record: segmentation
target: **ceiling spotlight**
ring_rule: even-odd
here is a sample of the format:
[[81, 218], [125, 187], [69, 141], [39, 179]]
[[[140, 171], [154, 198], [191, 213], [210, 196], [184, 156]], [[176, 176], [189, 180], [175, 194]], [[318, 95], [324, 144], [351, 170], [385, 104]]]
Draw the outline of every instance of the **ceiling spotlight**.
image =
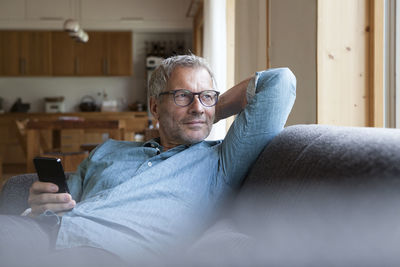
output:
[[77, 41], [80, 42], [86, 43], [89, 39], [89, 37], [87, 33], [82, 29], [77, 21], [73, 19], [67, 19], [64, 23], [64, 30], [67, 31], [72, 38]]
[[87, 43], [86, 42], [88, 41], [89, 37], [87, 33], [81, 29], [79, 29], [78, 32], [70, 32], [69, 35], [74, 39], [79, 42]]
[[64, 23], [64, 30], [68, 32], [75, 32], [75, 33], [79, 31], [80, 27], [79, 23], [78, 22], [78, 21], [71, 19], [67, 19]]

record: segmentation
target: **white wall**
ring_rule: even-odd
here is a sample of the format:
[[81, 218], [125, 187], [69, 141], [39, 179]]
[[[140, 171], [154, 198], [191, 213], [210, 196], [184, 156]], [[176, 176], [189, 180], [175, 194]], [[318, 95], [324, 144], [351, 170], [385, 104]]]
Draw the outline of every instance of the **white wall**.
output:
[[257, 71], [266, 69], [267, 64], [266, 53], [266, 4], [266, 0], [236, 0], [235, 45], [235, 82], [237, 83], [247, 78], [252, 75]]
[[270, 0], [270, 37], [271, 41], [270, 54], [271, 67], [289, 67], [293, 72], [297, 79], [297, 94], [296, 101], [288, 120], [287, 125], [316, 123], [317, 109], [316, 110], [317, 85], [316, 74], [317, 16], [317, 0]]
[[[270, 0], [269, 20], [270, 28], [270, 40], [271, 40], [269, 52], [271, 67], [288, 67], [295, 73], [297, 80], [297, 97], [296, 102], [288, 120], [287, 125], [307, 123], [316, 123], [316, 19], [317, 9], [316, 11], [317, 0]], [[235, 81], [238, 82], [250, 76], [256, 71], [265, 69], [267, 64], [266, 53], [266, 49], [267, 45], [266, 40], [267, 31], [266, 24], [266, 0], [236, 0], [236, 21], [235, 52], [236, 56], [235, 77]]]
[[4, 100], [4, 110], [8, 111], [15, 100], [21, 96], [23, 102], [31, 103], [30, 112], [44, 112], [44, 97], [65, 96], [65, 101], [66, 112], [78, 111], [77, 106], [80, 102], [82, 97], [86, 95], [97, 97], [97, 93], [105, 91], [108, 95], [108, 99], [117, 99], [125, 106], [134, 100], [139, 99], [143, 99], [143, 94], [140, 90], [134, 89], [134, 82], [132, 77], [126, 78], [96, 78], [92, 77], [76, 78], [67, 78], [53, 77], [39, 78], [28, 77], [24, 78], [0, 78], [0, 95]]
[[[204, 3], [204, 41], [203, 39], [204, 56], [210, 65], [214, 73], [218, 91], [222, 93], [226, 91], [227, 72], [226, 59], [226, 49], [227, 45], [226, 36], [226, 0], [205, 0]], [[213, 128], [207, 140], [219, 140], [224, 138], [226, 133], [226, 120], [222, 120], [212, 126]]]

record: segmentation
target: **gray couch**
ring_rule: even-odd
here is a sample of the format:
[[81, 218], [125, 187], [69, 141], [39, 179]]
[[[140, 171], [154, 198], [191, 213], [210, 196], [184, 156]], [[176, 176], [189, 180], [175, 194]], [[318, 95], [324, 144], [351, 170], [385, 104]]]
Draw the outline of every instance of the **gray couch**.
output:
[[[250, 171], [237, 195], [229, 204], [224, 214], [198, 240], [183, 256], [173, 260], [171, 265], [194, 266], [400, 266], [400, 130], [357, 127], [346, 127], [315, 125], [298, 125], [285, 128], [264, 150]], [[37, 178], [33, 173], [12, 178], [4, 186], [0, 199], [0, 213], [18, 214], [27, 207], [28, 187]]]

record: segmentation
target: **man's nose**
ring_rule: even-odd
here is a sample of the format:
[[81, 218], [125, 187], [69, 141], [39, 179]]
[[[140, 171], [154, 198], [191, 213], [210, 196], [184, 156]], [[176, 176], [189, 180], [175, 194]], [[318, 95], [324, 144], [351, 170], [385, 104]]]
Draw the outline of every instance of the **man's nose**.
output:
[[201, 103], [199, 97], [199, 95], [195, 95], [193, 101], [190, 105], [189, 107], [189, 111], [192, 113], [204, 113], [204, 107]]

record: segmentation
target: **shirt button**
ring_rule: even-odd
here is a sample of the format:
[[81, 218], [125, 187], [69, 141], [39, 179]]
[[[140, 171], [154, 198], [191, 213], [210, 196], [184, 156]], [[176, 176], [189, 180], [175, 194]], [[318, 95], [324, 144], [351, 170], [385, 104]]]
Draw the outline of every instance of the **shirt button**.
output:
[[148, 166], [151, 167], [152, 165], [152, 163], [150, 162], [148, 162]]

